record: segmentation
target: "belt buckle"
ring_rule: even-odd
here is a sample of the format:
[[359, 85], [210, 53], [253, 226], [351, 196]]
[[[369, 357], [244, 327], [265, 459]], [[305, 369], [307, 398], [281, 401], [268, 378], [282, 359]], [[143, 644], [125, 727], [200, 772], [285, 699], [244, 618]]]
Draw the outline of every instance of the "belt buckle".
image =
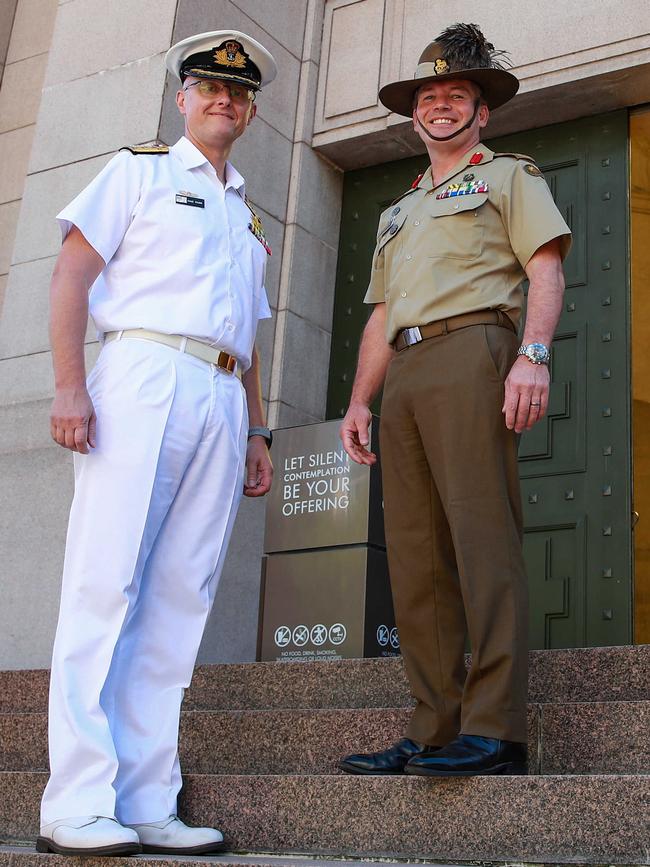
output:
[[236, 358], [223, 351], [219, 351], [216, 364], [219, 368], [230, 374], [234, 372], [236, 365]]
[[423, 340], [421, 332], [419, 326], [415, 326], [404, 329], [403, 333], [405, 342], [407, 346], [410, 346], [420, 342]]

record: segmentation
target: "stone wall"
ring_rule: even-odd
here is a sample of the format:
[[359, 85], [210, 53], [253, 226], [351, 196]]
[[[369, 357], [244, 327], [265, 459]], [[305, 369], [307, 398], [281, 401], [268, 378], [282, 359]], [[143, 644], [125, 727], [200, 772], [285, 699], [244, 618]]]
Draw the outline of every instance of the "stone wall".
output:
[[445, 27], [457, 21], [476, 22], [495, 46], [508, 51], [521, 87], [516, 99], [495, 113], [489, 124], [491, 137], [650, 102], [650, 7], [645, 0], [589, 0], [568, 3], [560, 0], [504, 6], [500, 0], [437, 0], [325, 0], [323, 43], [313, 145], [344, 169], [357, 168], [422, 153], [422, 146], [409, 121], [386, 111], [377, 98], [378, 89], [389, 82], [412, 77], [421, 51]]
[[[47, 327], [48, 285], [60, 240], [54, 216], [98, 171], [121, 145], [161, 138], [172, 144], [183, 129], [173, 101], [175, 85], [164, 76], [164, 53], [173, 42], [195, 32], [232, 27], [246, 31], [270, 47], [278, 62], [280, 77], [259, 97], [259, 115], [233, 151], [233, 161], [246, 177], [248, 193], [263, 219], [273, 250], [266, 281], [274, 316], [260, 327], [264, 395], [272, 427], [306, 423], [324, 418], [342, 187], [343, 169], [381, 163], [423, 151], [405, 120], [387, 113], [377, 101], [377, 89], [389, 80], [411, 76], [418, 53], [443, 26], [457, 20], [477, 20], [498, 47], [508, 48], [522, 83], [521, 94], [491, 121], [491, 135], [650, 101], [650, 8], [644, 0], [591, 0], [520, 5], [509, 15], [497, 0], [477, 4], [461, 0], [283, 0], [139, 0], [0, 0], [0, 480], [0, 540], [2, 600], [0, 607], [0, 669], [47, 666], [54, 632], [68, 508], [72, 491], [71, 456], [50, 441], [48, 415], [53, 388]], [[264, 502], [244, 501], [201, 653], [201, 661], [245, 661], [254, 659]], [[98, 351], [91, 328], [86, 338], [89, 365]]]
[[[82, 188], [121, 145], [157, 137], [164, 80], [163, 57], [170, 43], [176, 0], [142, 0], [137, 5], [125, 0], [69, 0], [57, 5], [56, 0], [18, 0], [0, 98], [2, 123], [13, 116], [16, 129], [0, 136], [15, 141], [18, 154], [0, 161], [0, 185], [14, 185], [12, 205], [17, 224], [9, 271], [0, 326], [0, 474], [3, 498], [0, 513], [3, 600], [0, 609], [0, 669], [48, 666], [57, 614], [62, 560], [72, 483], [72, 456], [50, 440], [48, 417], [53, 387], [47, 327], [49, 278], [61, 243], [54, 215]], [[97, 352], [94, 334], [89, 329], [87, 350], [90, 364]]]
[[[164, 54], [172, 43], [192, 33], [231, 27], [246, 31], [268, 46], [278, 61], [279, 77], [259, 98], [259, 115], [233, 150], [232, 159], [247, 179], [247, 190], [266, 227], [274, 254], [269, 262], [267, 286], [274, 317], [260, 328], [264, 396], [272, 427], [321, 420], [325, 406], [342, 174], [310, 149], [322, 26], [322, 0], [286, 0], [272, 4], [257, 0], [142, 0], [137, 6], [127, 0], [62, 0], [18, 0], [15, 10], [3, 8], [1, 36], [11, 31], [0, 101], [0, 297], [5, 296], [0, 322], [0, 472], [3, 493], [0, 520], [4, 598], [0, 611], [0, 669], [48, 666], [57, 613], [60, 577], [72, 480], [71, 455], [50, 441], [48, 416], [53, 387], [47, 325], [49, 279], [61, 242], [54, 214], [80, 191], [122, 145], [160, 138], [172, 144], [183, 131], [174, 102], [175, 83], [165, 76]], [[265, 503], [244, 501], [201, 655], [203, 661], [254, 660]], [[91, 327], [86, 338], [89, 366], [99, 350]]]
[[[258, 114], [244, 136], [234, 146], [231, 159], [246, 179], [247, 193], [262, 220], [273, 251], [267, 269], [267, 290], [274, 318], [262, 322], [257, 335], [263, 370], [263, 391], [272, 428], [307, 423], [324, 419], [343, 173], [313, 152], [311, 144], [323, 16], [323, 0], [285, 0], [273, 3], [256, 0], [179, 0], [173, 39], [174, 43], [196, 31], [229, 28], [242, 30], [263, 43], [273, 53], [279, 68], [278, 78], [257, 98]], [[201, 661], [247, 661], [255, 658], [265, 502], [244, 499], [235, 527], [231, 547], [199, 657]], [[175, 87], [169, 80], [162, 108], [161, 139], [173, 143], [183, 131], [174, 100]]]

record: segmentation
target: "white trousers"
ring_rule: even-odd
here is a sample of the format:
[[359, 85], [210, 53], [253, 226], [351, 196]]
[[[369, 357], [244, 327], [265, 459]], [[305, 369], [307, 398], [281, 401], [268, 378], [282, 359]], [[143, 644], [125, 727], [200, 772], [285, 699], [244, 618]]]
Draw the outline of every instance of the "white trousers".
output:
[[177, 751], [179, 716], [184, 689], [190, 682], [202, 634], [213, 600], [242, 490], [248, 418], [243, 387], [238, 379], [207, 363], [151, 341], [125, 339], [105, 345], [87, 383], [97, 413], [97, 444], [91, 455], [75, 455], [75, 492], [69, 522], [59, 620], [52, 662], [49, 715], [50, 779], [42, 800], [41, 824], [78, 815], [101, 815], [129, 823], [155, 822], [175, 813], [181, 777]]

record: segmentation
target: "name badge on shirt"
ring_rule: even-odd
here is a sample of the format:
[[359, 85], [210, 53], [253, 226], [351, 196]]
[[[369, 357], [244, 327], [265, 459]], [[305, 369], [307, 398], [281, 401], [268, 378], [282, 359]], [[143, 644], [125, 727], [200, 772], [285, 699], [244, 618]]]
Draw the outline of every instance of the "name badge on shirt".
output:
[[205, 208], [205, 200], [195, 195], [185, 191], [181, 191], [175, 195], [175, 202], [178, 204], [201, 208]]

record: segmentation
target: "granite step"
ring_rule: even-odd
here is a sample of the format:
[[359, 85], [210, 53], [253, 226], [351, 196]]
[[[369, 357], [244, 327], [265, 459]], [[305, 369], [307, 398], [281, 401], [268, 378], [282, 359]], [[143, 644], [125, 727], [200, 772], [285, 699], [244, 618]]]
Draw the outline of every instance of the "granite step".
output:
[[[368, 860], [321, 858], [312, 858], [296, 856], [236, 854], [223, 854], [206, 856], [137, 856], [136, 861], [131, 857], [112, 857], [109, 863], [111, 867], [148, 867], [175, 867], [175, 865], [190, 864], [199, 867], [254, 867], [368, 867]], [[32, 845], [0, 846], [0, 867], [79, 867], [80, 863], [79, 858], [35, 853]], [[83, 861], [83, 867], [106, 867], [107, 863], [105, 858], [97, 857], [86, 857]], [[401, 862], [381, 859], [382, 867], [402, 867]], [[436, 867], [472, 867], [457, 862], [453, 865], [445, 865], [435, 861]]]
[[[371, 709], [235, 711], [187, 711], [182, 714], [180, 748], [182, 766], [187, 772], [207, 774], [333, 774], [339, 757], [352, 751], [381, 749], [402, 735], [410, 714], [407, 708]], [[528, 717], [530, 774], [650, 774], [650, 701], [632, 702], [601, 702], [531, 705]], [[0, 714], [0, 770], [15, 771], [48, 770], [46, 714]]]
[[[187, 775], [179, 811], [190, 823], [220, 826], [235, 851], [334, 856], [457, 861], [523, 861], [527, 863], [648, 864], [650, 845], [647, 817], [650, 798], [650, 776], [586, 776], [478, 777], [463, 779], [434, 779], [403, 777]], [[39, 800], [46, 780], [45, 774], [0, 772], [0, 828], [5, 842], [33, 840], [37, 833]]]
[[[227, 867], [368, 867], [368, 860], [314, 858], [274, 855], [238, 855], [225, 854], [205, 856], [138, 856], [135, 862], [132, 857], [112, 857], [109, 863], [111, 867], [132, 867], [136, 864], [140, 867], [174, 867], [174, 865], [191, 864], [200, 867], [213, 867], [218, 864]], [[69, 857], [49, 854], [45, 855], [35, 853], [32, 846], [0, 846], [0, 867], [79, 867], [80, 863], [78, 857]], [[95, 857], [86, 857], [83, 861], [83, 867], [106, 867], [107, 863], [105, 858]], [[400, 862], [382, 860], [381, 865], [401, 867]], [[436, 861], [436, 867], [470, 867], [470, 865], [444, 865]]]
[[[412, 704], [401, 658], [319, 662], [261, 663], [198, 666], [185, 699], [185, 708], [193, 710], [214, 710], [288, 708], [364, 708], [407, 707]], [[539, 651], [530, 652], [529, 700], [534, 703], [630, 701], [650, 700], [650, 645]], [[41, 712], [47, 709], [48, 672], [44, 670], [0, 672], [0, 712]]]

